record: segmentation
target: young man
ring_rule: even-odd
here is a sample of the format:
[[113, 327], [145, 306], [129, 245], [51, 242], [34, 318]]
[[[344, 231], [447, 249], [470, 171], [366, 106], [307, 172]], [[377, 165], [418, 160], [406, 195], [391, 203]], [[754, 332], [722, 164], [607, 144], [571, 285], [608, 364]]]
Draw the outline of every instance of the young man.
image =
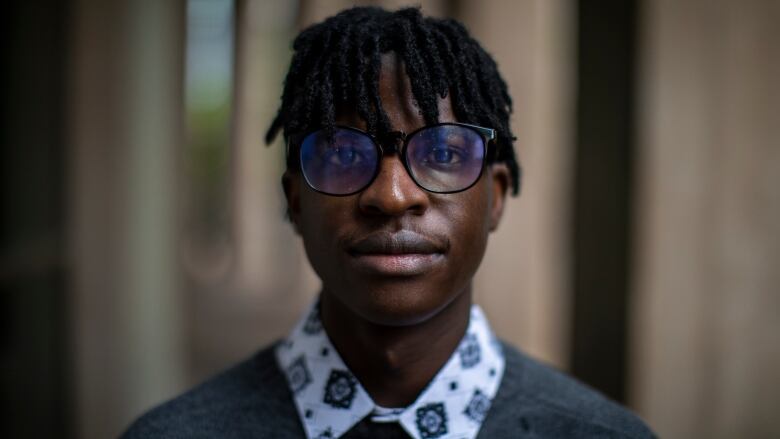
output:
[[620, 437], [652, 437], [652, 433], [632, 414], [569, 378], [530, 359], [496, 339], [480, 309], [472, 303], [472, 279], [483, 257], [489, 233], [499, 225], [507, 190], [518, 191], [520, 171], [515, 159], [509, 122], [511, 99], [492, 59], [457, 21], [424, 18], [416, 8], [390, 12], [375, 8], [353, 8], [303, 31], [294, 43], [295, 54], [285, 84], [281, 108], [267, 135], [269, 143], [282, 128], [288, 145], [288, 168], [283, 178], [289, 216], [323, 285], [319, 299], [285, 340], [139, 419], [125, 435], [129, 438], [219, 437], [326, 438], [389, 438]]

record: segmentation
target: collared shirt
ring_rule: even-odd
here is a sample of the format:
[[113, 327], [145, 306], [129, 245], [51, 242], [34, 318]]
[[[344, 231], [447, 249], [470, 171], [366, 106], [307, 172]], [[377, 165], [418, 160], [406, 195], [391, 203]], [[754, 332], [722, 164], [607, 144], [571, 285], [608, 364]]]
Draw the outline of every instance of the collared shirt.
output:
[[347, 367], [330, 341], [319, 318], [319, 306], [316, 302], [276, 350], [277, 360], [286, 377], [307, 438], [337, 438], [369, 415], [373, 422], [398, 422], [413, 439], [446, 438], [471, 439], [476, 437], [500, 384], [505, 364], [501, 346], [495, 337], [481, 309], [476, 305], [472, 305], [468, 328], [458, 347], [413, 404], [403, 408], [386, 408], [377, 405]]

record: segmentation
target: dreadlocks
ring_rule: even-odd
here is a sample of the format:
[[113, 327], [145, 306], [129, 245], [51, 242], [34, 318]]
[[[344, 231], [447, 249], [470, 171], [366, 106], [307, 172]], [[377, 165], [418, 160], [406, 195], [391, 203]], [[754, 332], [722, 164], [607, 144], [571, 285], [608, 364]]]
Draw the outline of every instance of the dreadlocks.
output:
[[518, 194], [520, 173], [512, 145], [513, 137], [509, 125], [512, 102], [494, 61], [458, 21], [423, 17], [418, 8], [407, 8], [392, 12], [376, 7], [354, 7], [303, 30], [293, 43], [294, 54], [285, 82], [281, 106], [266, 135], [266, 143], [271, 143], [281, 128], [285, 137], [319, 127], [332, 130], [335, 124], [336, 108], [351, 105], [366, 123], [368, 132], [383, 133], [392, 130], [379, 98], [378, 86], [382, 53], [393, 51], [403, 60], [407, 74], [411, 79], [412, 92], [426, 124], [438, 123], [438, 98], [449, 95], [457, 121], [490, 127], [496, 130], [498, 150], [496, 161], [507, 163], [512, 177], [513, 193]]

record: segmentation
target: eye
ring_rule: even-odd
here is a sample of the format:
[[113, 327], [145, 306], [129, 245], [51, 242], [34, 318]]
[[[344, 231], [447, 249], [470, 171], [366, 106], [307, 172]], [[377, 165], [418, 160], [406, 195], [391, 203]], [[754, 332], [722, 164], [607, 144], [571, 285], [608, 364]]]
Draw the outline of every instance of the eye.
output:
[[431, 153], [432, 159], [437, 163], [441, 164], [450, 163], [458, 157], [456, 155], [451, 149], [447, 148], [435, 147]]
[[361, 152], [356, 148], [350, 145], [343, 145], [327, 149], [324, 155], [324, 160], [327, 164], [344, 167], [351, 166], [361, 163], [364, 159]]
[[457, 165], [464, 161], [465, 157], [463, 151], [459, 148], [455, 146], [446, 144], [439, 144], [429, 148], [426, 155], [424, 156], [423, 161], [430, 166], [437, 167], [452, 167]]

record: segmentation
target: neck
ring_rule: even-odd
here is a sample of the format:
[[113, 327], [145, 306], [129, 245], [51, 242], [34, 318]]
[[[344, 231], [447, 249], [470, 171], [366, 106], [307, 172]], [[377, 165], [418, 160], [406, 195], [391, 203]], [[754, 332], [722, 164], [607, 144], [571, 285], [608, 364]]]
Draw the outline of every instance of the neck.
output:
[[417, 324], [406, 326], [395, 326], [379, 325], [366, 320], [349, 309], [336, 297], [324, 290], [321, 297], [321, 313], [323, 324], [333, 344], [348, 367], [376, 403], [385, 407], [404, 407], [413, 403], [417, 397], [451, 356], [463, 337], [468, 326], [471, 303], [471, 284], [462, 293], [433, 316]]

